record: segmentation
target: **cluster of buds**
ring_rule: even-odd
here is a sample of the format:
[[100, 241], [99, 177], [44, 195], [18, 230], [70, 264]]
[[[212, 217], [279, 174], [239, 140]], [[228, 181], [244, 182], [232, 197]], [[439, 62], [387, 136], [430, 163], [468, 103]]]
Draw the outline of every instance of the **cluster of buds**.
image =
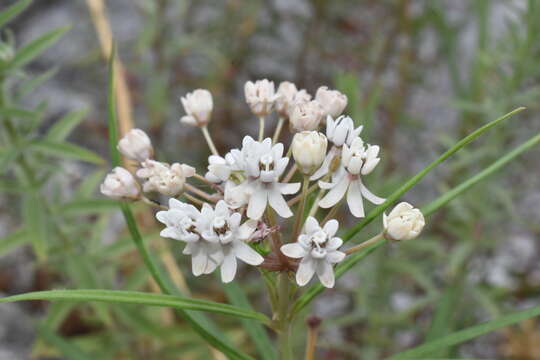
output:
[[[128, 159], [135, 162], [134, 170], [117, 167], [107, 176], [101, 187], [102, 194], [120, 200], [143, 200], [160, 208], [156, 218], [165, 225], [160, 236], [185, 242], [184, 254], [192, 257], [192, 271], [195, 276], [211, 273], [219, 268], [223, 282], [233, 281], [237, 273], [237, 261], [275, 271], [296, 272], [296, 282], [301, 286], [305, 285], [316, 275], [324, 286], [333, 287], [335, 282], [334, 267], [356, 248], [340, 250], [343, 242], [338, 236], [339, 222], [332, 218], [345, 198], [351, 215], [360, 218], [365, 216], [364, 199], [374, 204], [382, 204], [385, 200], [367, 189], [364, 178], [371, 174], [380, 162], [380, 146], [365, 143], [360, 136], [363, 126], [356, 126], [352, 118], [342, 114], [347, 105], [347, 97], [339, 91], [320, 86], [314, 98], [291, 82], [281, 82], [276, 92], [274, 83], [265, 79], [244, 84], [246, 101], [254, 115], [260, 119], [259, 140], [246, 135], [240, 146], [220, 155], [213, 143], [207, 127], [213, 110], [212, 94], [207, 90], [198, 89], [181, 98], [186, 115], [181, 118], [181, 123], [201, 128], [211, 151], [205, 173], [198, 173], [194, 167], [177, 163], [170, 164], [156, 160], [150, 138], [140, 129], [133, 129], [118, 142], [118, 150]], [[421, 212], [410, 204], [401, 203], [383, 218], [383, 229], [379, 237], [394, 241], [409, 240], [419, 235], [425, 223]], [[264, 119], [274, 112], [278, 113], [278, 123], [273, 138], [264, 137]], [[293, 137], [289, 148], [277, 141], [283, 122], [288, 120]], [[168, 207], [146, 197], [153, 193], [169, 197]], [[281, 229], [287, 229], [285, 220], [294, 218], [291, 235], [281, 233]], [[317, 193], [308, 210], [306, 198], [312, 193]], [[326, 123], [325, 133], [319, 132], [323, 118]], [[321, 212], [327, 212], [323, 220], [318, 220]], [[304, 225], [302, 219], [304, 214], [309, 214]], [[193, 179], [199, 184], [189, 184]]]

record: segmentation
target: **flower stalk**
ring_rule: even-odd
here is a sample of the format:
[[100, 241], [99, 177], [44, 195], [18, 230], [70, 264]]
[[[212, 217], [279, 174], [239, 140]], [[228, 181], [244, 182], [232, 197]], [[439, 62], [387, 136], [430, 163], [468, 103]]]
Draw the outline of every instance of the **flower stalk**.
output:
[[214, 155], [219, 156], [219, 154], [215, 145], [208, 130], [207, 126], [204, 126], [200, 128], [206, 141], [209, 147], [209, 148]]
[[349, 255], [353, 253], [357, 252], [365, 248], [378, 242], [382, 239], [384, 238], [384, 232], [381, 232], [370, 239], [359, 244], [344, 251], [345, 254]]

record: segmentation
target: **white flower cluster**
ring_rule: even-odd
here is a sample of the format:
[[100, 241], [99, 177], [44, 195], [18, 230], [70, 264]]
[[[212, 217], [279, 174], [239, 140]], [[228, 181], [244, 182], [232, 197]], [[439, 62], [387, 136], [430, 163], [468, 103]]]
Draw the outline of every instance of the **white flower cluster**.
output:
[[[364, 199], [374, 204], [381, 204], [386, 200], [370, 193], [363, 179], [374, 170], [380, 161], [380, 146], [367, 144], [359, 137], [363, 126], [356, 126], [350, 117], [342, 115], [348, 101], [344, 94], [323, 86], [318, 89], [314, 98], [304, 89], [299, 90], [294, 83], [282, 82], [275, 91], [274, 83], [265, 79], [244, 84], [246, 101], [254, 115], [260, 118], [259, 141], [245, 135], [240, 146], [220, 156], [207, 129], [213, 110], [213, 98], [208, 90], [198, 89], [180, 99], [187, 114], [180, 119], [182, 123], [201, 128], [212, 153], [209, 157], [206, 173], [202, 176], [191, 166], [177, 163], [169, 164], [153, 159], [154, 152], [149, 137], [141, 130], [134, 128], [119, 141], [118, 150], [128, 159], [136, 162], [136, 169], [115, 168], [107, 177], [101, 187], [101, 193], [118, 200], [143, 200], [162, 209], [155, 217], [166, 226], [161, 232], [161, 236], [186, 243], [183, 253], [192, 257], [192, 271], [195, 276], [211, 273], [220, 267], [222, 282], [230, 282], [236, 277], [238, 259], [247, 264], [280, 271], [296, 270], [296, 282], [301, 286], [307, 284], [316, 274], [324, 286], [333, 288], [335, 281], [333, 266], [342, 261], [348, 253], [338, 250], [344, 242], [337, 236], [338, 220], [327, 219], [319, 224], [316, 217], [319, 208], [336, 210], [344, 197], [353, 216], [365, 217]], [[419, 210], [406, 203], [401, 203], [384, 220], [383, 235], [390, 240], [409, 240], [419, 235], [425, 223]], [[264, 138], [264, 119], [274, 111], [279, 115], [279, 122], [273, 138]], [[283, 121], [289, 121], [289, 128], [294, 134], [289, 148], [277, 141]], [[287, 227], [274, 214], [283, 220], [295, 216], [292, 242], [282, 243], [291, 236], [273, 236]], [[146, 193], [157, 193], [169, 197], [168, 207], [146, 197]], [[317, 192], [310, 209], [305, 209], [306, 199], [311, 192]], [[199, 188], [186, 182], [191, 178], [203, 183], [205, 188]], [[326, 134], [318, 132], [323, 118], [326, 122]], [[308, 210], [310, 215], [303, 226], [301, 219]], [[292, 207], [299, 204], [295, 213]]]

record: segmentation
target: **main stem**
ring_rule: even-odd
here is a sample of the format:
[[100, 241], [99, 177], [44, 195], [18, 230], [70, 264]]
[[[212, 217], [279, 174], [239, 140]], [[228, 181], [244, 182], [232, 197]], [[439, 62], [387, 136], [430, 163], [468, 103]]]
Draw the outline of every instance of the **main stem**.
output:
[[290, 338], [291, 336], [291, 321], [289, 316], [290, 300], [290, 282], [286, 271], [279, 274], [279, 285], [278, 294], [279, 298], [278, 315], [279, 337], [278, 335], [279, 349], [281, 356], [281, 360], [293, 360]]
[[258, 140], [259, 142], [263, 141], [264, 135], [265, 122], [265, 118], [266, 117], [263, 116], [259, 117], [259, 133]]

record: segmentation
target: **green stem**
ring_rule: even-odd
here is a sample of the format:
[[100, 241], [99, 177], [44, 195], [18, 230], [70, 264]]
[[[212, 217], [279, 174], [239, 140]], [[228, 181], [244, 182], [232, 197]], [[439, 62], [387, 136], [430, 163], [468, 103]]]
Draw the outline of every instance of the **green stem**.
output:
[[291, 322], [289, 314], [290, 304], [290, 281], [286, 272], [282, 272], [279, 276], [279, 298], [278, 317], [277, 315], [279, 332], [278, 340], [279, 344], [279, 349], [281, 356], [281, 360], [293, 360], [290, 338]]
[[273, 136], [273, 143], [276, 144], [274, 143], [278, 142], [281, 131], [284, 123], [285, 119], [284, 117], [280, 116], [278, 122], [275, 132]]
[[304, 175], [302, 187], [302, 191], [299, 208], [296, 219], [292, 234], [293, 235], [290, 242], [295, 242], [300, 232], [303, 222], [305, 205], [309, 186], [309, 175]]

